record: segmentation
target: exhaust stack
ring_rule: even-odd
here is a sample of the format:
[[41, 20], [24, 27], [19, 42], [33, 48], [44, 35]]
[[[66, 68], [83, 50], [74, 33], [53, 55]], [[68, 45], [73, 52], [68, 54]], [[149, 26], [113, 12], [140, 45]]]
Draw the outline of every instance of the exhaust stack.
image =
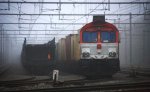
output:
[[105, 23], [105, 15], [97, 15], [93, 16], [93, 23], [96, 24]]

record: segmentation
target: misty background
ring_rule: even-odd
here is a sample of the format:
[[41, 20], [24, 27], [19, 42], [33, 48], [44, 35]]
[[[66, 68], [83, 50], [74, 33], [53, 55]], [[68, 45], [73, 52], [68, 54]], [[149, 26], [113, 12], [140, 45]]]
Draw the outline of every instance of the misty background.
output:
[[[126, 4], [74, 4], [76, 3], [70, 4], [61, 4], [60, 2], [148, 2], [148, 0], [48, 0], [12, 0], [10, 1], [29, 2], [34, 2], [38, 1], [43, 2], [59, 2], [54, 4], [47, 4], [37, 3], [33, 4], [13, 3], [0, 3], [0, 65], [8, 64], [20, 67], [21, 63], [20, 58], [23, 42], [25, 37], [27, 38], [27, 43], [38, 44], [46, 43], [47, 42], [55, 37], [57, 42], [59, 39], [63, 38], [69, 34], [77, 34], [79, 29], [84, 25], [92, 21], [92, 14], [105, 14], [106, 21], [112, 23], [117, 26], [120, 32], [120, 36], [121, 40], [119, 50], [120, 48], [120, 60], [121, 68], [135, 67], [136, 68], [142, 69], [142, 68], [146, 69], [150, 67], [150, 40], [149, 42], [150, 36], [150, 14], [150, 4], [130, 4], [132, 3]], [[10, 14], [40, 14], [38, 15], [8, 15]], [[87, 14], [82, 16], [75, 16], [74, 14]], [[6, 2], [10, 0], [1, 0], [0, 2]], [[72, 14], [71, 16], [66, 16], [62, 14]], [[113, 16], [107, 15], [108, 14], [118, 14]], [[129, 15], [120, 15], [119, 14], [127, 14]], [[48, 15], [41, 15], [43, 14], [50, 14]], [[140, 15], [133, 15], [135, 14], [142, 14]], [[7, 15], [1, 15], [3, 14], [9, 14]], [[58, 14], [56, 16], [52, 14]], [[12, 24], [17, 23], [19, 24]]]

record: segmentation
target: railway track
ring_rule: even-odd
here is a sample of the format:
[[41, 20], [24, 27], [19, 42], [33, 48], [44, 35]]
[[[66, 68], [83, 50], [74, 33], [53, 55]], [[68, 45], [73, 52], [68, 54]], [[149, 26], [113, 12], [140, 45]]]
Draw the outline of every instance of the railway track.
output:
[[0, 88], [1, 86], [10, 87], [16, 87], [20, 86], [33, 85], [41, 83], [52, 83], [54, 82], [49, 80], [45, 79], [47, 80], [27, 80], [13, 81], [8, 82], [10, 81], [8, 81], [0, 82]]
[[150, 82], [142, 82], [138, 83], [129, 83], [119, 84], [103, 85], [97, 85], [87, 86], [83, 86], [67, 87], [62, 87], [46, 88], [38, 89], [22, 90], [18, 90], [13, 92], [21, 92], [19, 91], [24, 92], [34, 92], [32, 91], [40, 92], [44, 92], [42, 91], [47, 92], [69, 92], [71, 91], [76, 92], [83, 91], [87, 92], [88, 91], [106, 91], [117, 92], [115, 91], [123, 92], [121, 91], [126, 92], [136, 92], [134, 91], [139, 92], [143, 91], [145, 92], [149, 92], [150, 90]]
[[[55, 83], [52, 82], [54, 81], [46, 80], [40, 80], [38, 81], [27, 81], [21, 82], [21, 81], [13, 83], [6, 82], [2, 85], [2, 83], [0, 83], [0, 87], [3, 86], [10, 88], [15, 88], [12, 90], [13, 89], [1, 90], [2, 91], [20, 92], [34, 92], [32, 91], [40, 92], [44, 92], [42, 91], [48, 92], [46, 91], [53, 92], [68, 92], [72, 91], [74, 92], [83, 91], [87, 92], [88, 91], [110, 91], [114, 92], [118, 91], [131, 92], [131, 91], [133, 92], [137, 91], [135, 92], [139, 92], [143, 91], [146, 92], [150, 92], [150, 81], [133, 82], [133, 81], [131, 82], [117, 83], [97, 84], [91, 84], [94, 83], [102, 82], [102, 80], [81, 80], [67, 81]], [[47, 87], [39, 88], [41, 87], [33, 88], [30, 87], [32, 85], [36, 85], [41, 84], [41, 83], [45, 85], [42, 85]], [[19, 89], [24, 87], [21, 86], [27, 86], [31, 88], [28, 89]]]
[[109, 85], [103, 85], [89, 86], [74, 87], [67, 87], [61, 88], [57, 88], [43, 89], [29, 90], [25, 90], [28, 91], [43, 91], [58, 92], [64, 92], [69, 91], [67, 92], [74, 91], [98, 91], [107, 90], [122, 91], [120, 90], [125, 91], [144, 91], [142, 90], [146, 91], [150, 91], [150, 84], [148, 83], [149, 84], [145, 83], [135, 83], [131, 84], [123, 84]]
[[48, 84], [56, 86], [61, 86], [73, 84], [74, 85], [84, 85], [85, 83], [89, 83], [98, 82], [101, 80], [83, 80], [85, 79], [79, 80], [75, 80], [65, 81], [61, 81], [55, 82], [49, 79], [45, 79], [47, 80], [26, 80], [18, 81], [14, 81], [6, 82], [8, 81], [0, 82], [0, 86], [11, 87], [16, 87], [30, 85], [36, 85], [42, 83]]
[[150, 77], [150, 72], [149, 74], [150, 69], [146, 70], [142, 70], [132, 69], [133, 70], [129, 69], [131, 70], [127, 69], [123, 69], [119, 72], [122, 73], [124, 73], [136, 76], [145, 76]]

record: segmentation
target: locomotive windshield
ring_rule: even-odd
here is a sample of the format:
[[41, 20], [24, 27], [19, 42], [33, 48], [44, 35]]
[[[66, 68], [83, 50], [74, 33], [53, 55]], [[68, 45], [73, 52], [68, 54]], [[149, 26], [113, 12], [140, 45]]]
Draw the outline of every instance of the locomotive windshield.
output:
[[83, 39], [82, 37], [83, 41], [83, 42], [94, 43], [92, 42], [97, 42], [98, 34], [98, 32], [90, 32], [87, 31], [83, 32]]
[[109, 42], [107, 43], [114, 42], [115, 42], [116, 36], [115, 37], [115, 32], [108, 32], [104, 31], [106, 32], [101, 32], [101, 42], [107, 42], [105, 43]]

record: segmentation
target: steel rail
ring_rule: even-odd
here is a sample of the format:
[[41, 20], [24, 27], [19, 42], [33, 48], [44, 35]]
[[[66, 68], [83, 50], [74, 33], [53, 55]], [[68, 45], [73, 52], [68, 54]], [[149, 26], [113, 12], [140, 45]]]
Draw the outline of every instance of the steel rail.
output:
[[100, 85], [84, 86], [68, 87], [58, 87], [50, 88], [36, 89], [24, 90], [20, 90], [22, 91], [29, 92], [27, 91], [32, 92], [34, 91], [39, 92], [43, 91], [56, 92], [67, 92], [74, 91], [72, 92], [85, 91], [95, 91], [97, 90], [102, 91], [106, 90], [104, 91], [109, 90], [121, 90], [126, 91], [124, 90], [131, 91], [135, 91], [133, 92], [137, 91], [141, 90], [141, 91], [143, 90], [147, 92], [150, 91], [150, 82], [141, 82], [137, 83], [126, 83], [110, 84]]
[[41, 83], [51, 83], [52, 85], [53, 81], [51, 80], [47, 80], [49, 79], [43, 80], [38, 80], [34, 81], [36, 80], [30, 80], [34, 78], [32, 78], [28, 79], [19, 80], [11, 81], [2, 81], [0, 82], [0, 86], [13, 87], [19, 86], [30, 85]]
[[[80, 80], [66, 81], [54, 84], [53, 81], [47, 80], [41, 80], [37, 81], [31, 80], [26, 81], [8, 82], [1, 82], [0, 84], [1, 86], [14, 87], [26, 85], [32, 85], [40, 83], [44, 83], [53, 85], [56, 87], [51, 88], [37, 89], [21, 90], [17, 90], [20, 91], [26, 91], [24, 92], [28, 91], [32, 91], [30, 92], [34, 91], [39, 92], [44, 91], [57, 92], [76, 91], [74, 92], [79, 91], [91, 91], [102, 90], [100, 91], [105, 90], [121, 90], [119, 89], [124, 90], [149, 90], [150, 92], [150, 81], [146, 81], [130, 82], [121, 83], [107, 84], [102, 84], [86, 86], [80, 86], [86, 83], [94, 83], [103, 81], [101, 80], [86, 80], [82, 79], [84, 80]], [[70, 87], [66, 86], [71, 84], [73, 84], [77, 85], [78, 83], [78, 86]]]

